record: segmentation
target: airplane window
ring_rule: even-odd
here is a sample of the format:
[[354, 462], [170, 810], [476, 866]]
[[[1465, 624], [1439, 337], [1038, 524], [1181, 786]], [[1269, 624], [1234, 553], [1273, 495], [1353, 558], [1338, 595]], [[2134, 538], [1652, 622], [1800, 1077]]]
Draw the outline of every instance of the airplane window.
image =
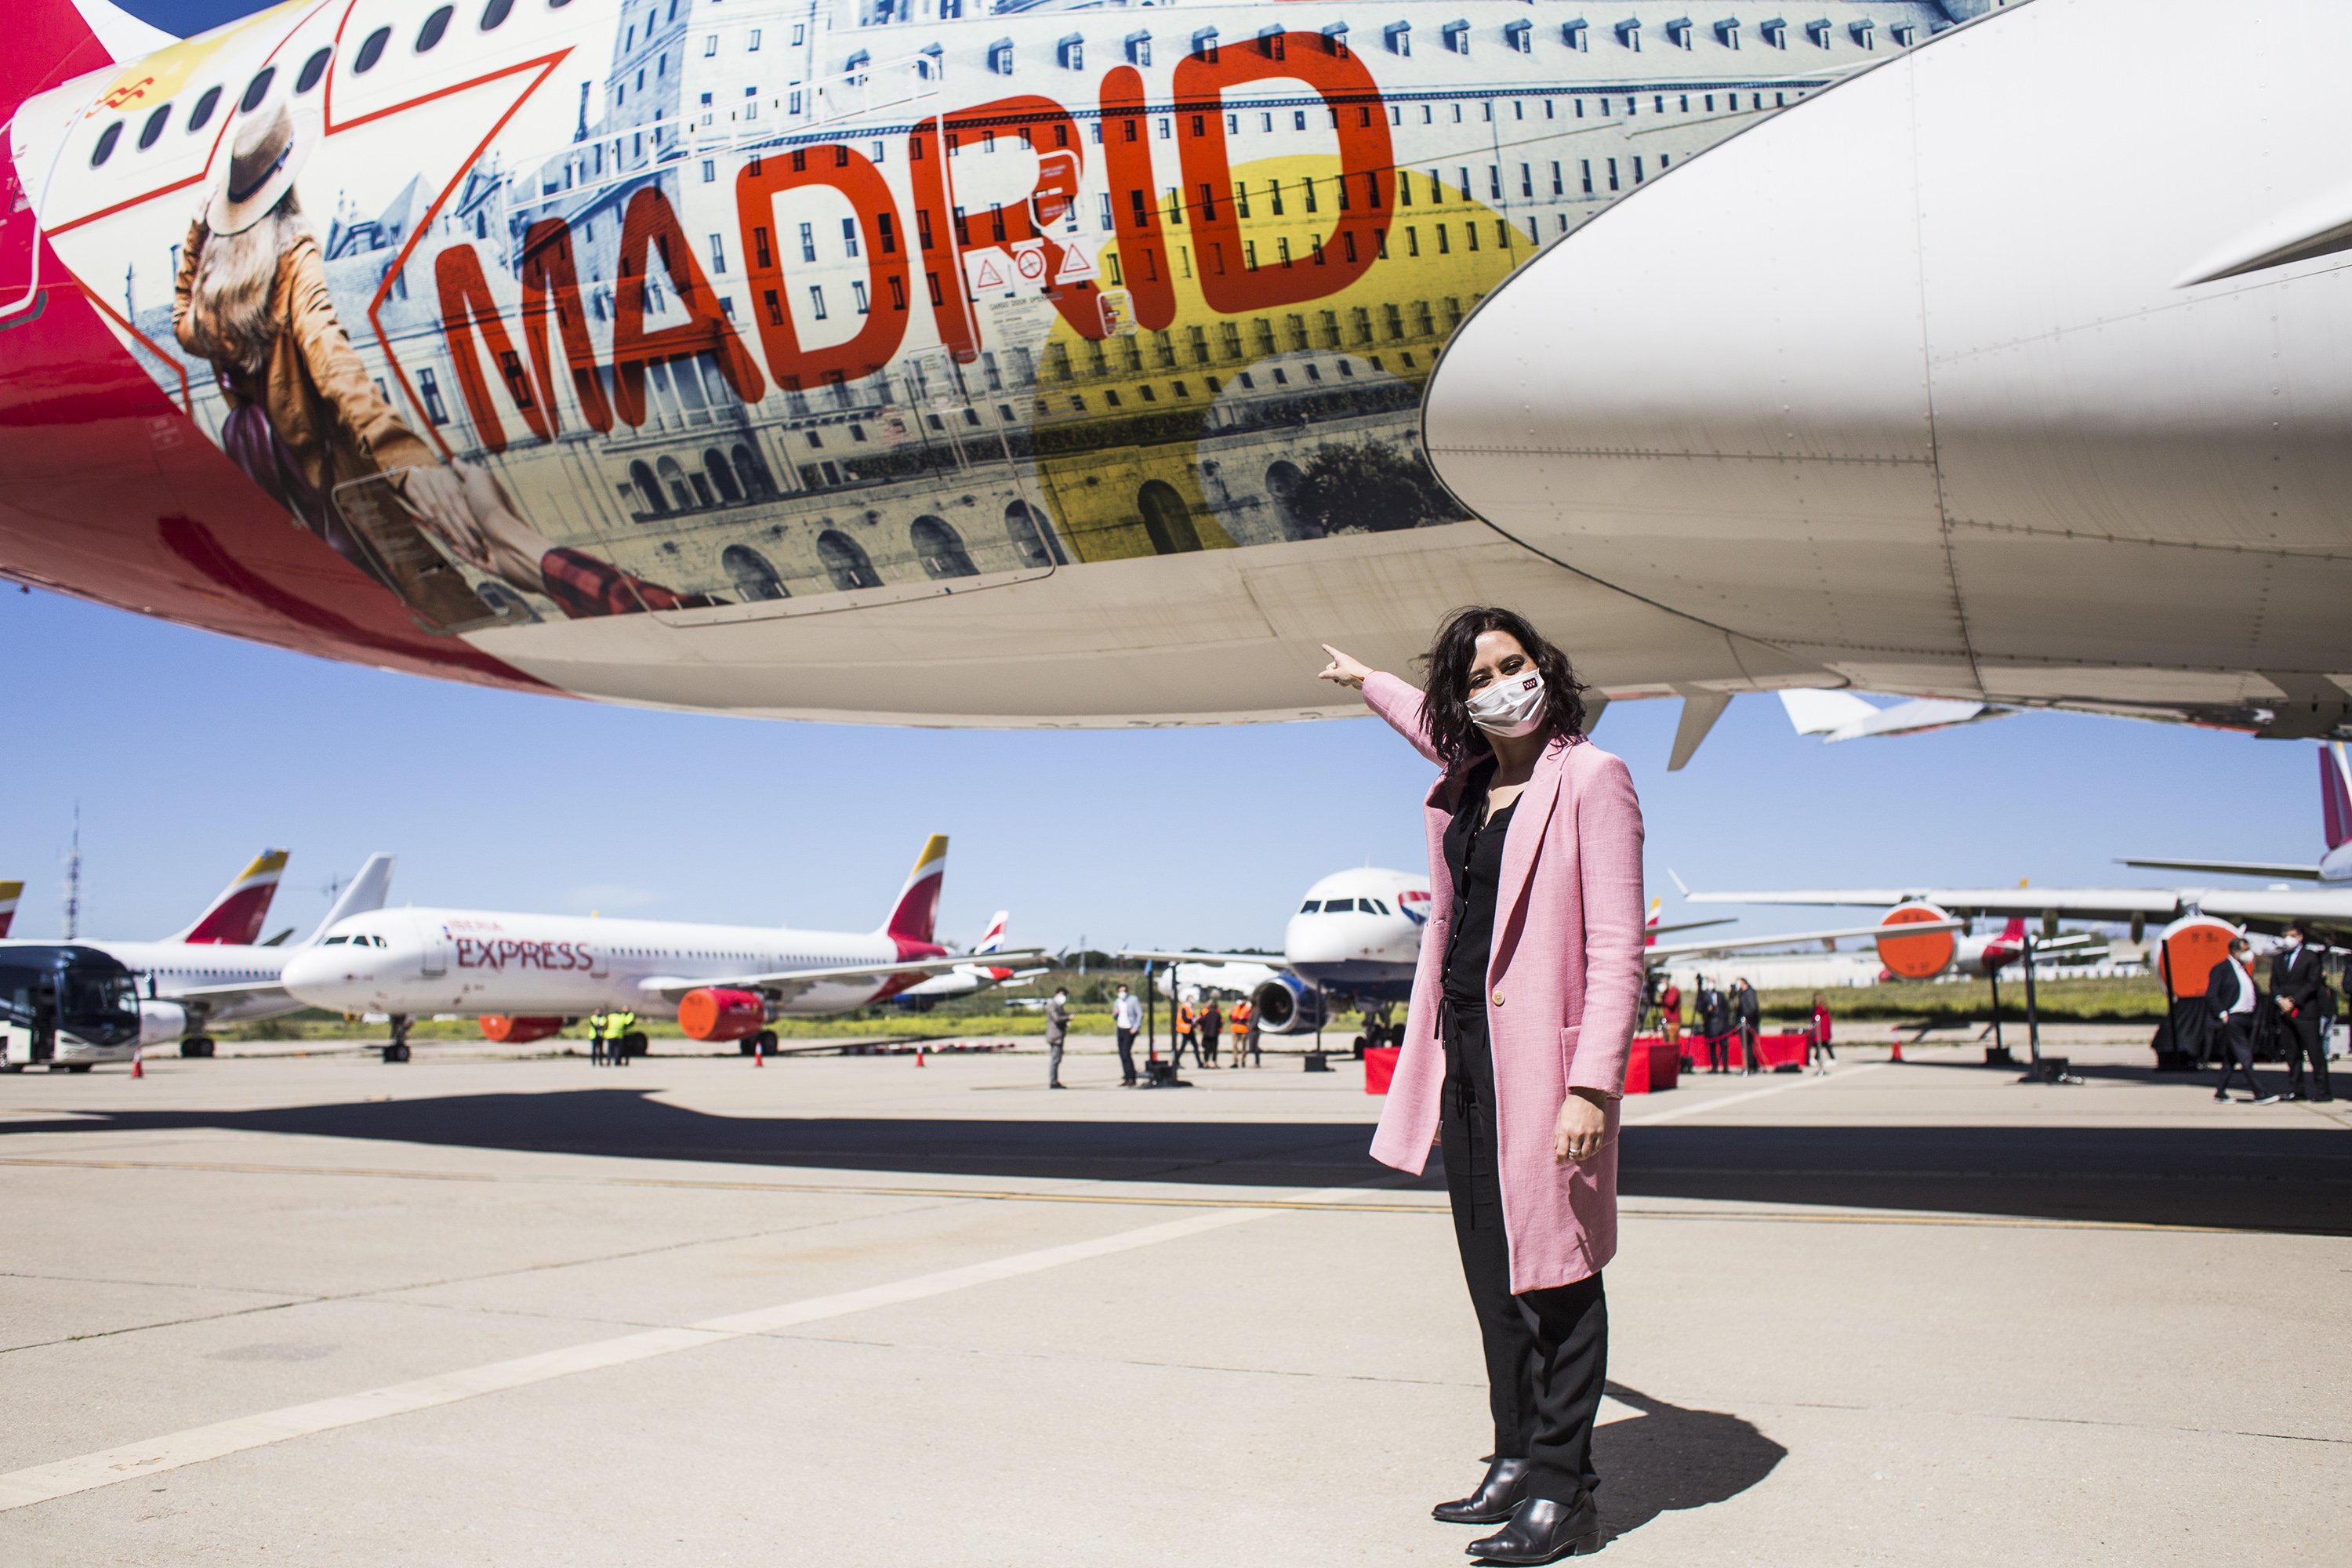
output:
[[1369, 900], [1364, 901], [1369, 903], [1374, 910], [1384, 916], [1390, 915], [1391, 911], [1388, 907], [1383, 901], [1376, 900]]
[[312, 54], [305, 62], [298, 75], [295, 90], [299, 93], [307, 93], [315, 88], [325, 72], [331, 57], [331, 48], [322, 47]]
[[1321, 910], [1320, 900], [1309, 900], [1304, 902], [1299, 911], [1301, 914], [1318, 912]]
[[327, 937], [322, 945], [336, 945], [348, 943], [352, 939], [345, 935], [339, 935]]
[[186, 130], [192, 133], [208, 122], [218, 102], [222, 89], [216, 85], [204, 91], [198, 100], [187, 121]]
[[92, 153], [90, 163], [93, 168], [102, 165], [110, 155], [120, 138], [122, 129], [122, 121], [117, 121], [107, 127], [100, 134]]
[[377, 64], [390, 38], [391, 31], [390, 26], [380, 26], [366, 37], [361, 46], [353, 64], [354, 74], [362, 74], [370, 70]]
[[451, 19], [453, 7], [446, 5], [439, 7], [427, 16], [420, 29], [414, 47], [415, 52], [422, 54], [434, 48], [442, 38]]
[[157, 108], [148, 118], [143, 126], [138, 140], [138, 147], [142, 151], [151, 147], [160, 137], [169, 120], [171, 107], [168, 103]]
[[253, 113], [266, 98], [274, 78], [274, 68], [264, 67], [250, 81], [240, 101], [241, 110], [247, 113]]
[[512, 0], [488, 0], [478, 24], [479, 30], [487, 32], [499, 26], [508, 18], [512, 7]]
[[1355, 909], [1354, 900], [1328, 900], [1324, 906], [1324, 912], [1353, 912]]

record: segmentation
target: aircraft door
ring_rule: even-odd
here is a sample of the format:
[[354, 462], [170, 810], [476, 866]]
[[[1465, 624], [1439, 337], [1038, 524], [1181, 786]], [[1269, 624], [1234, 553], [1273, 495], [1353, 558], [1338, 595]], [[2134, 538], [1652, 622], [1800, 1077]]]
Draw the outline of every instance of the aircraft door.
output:
[[446, 928], [437, 922], [420, 922], [417, 934], [420, 940], [420, 975], [426, 979], [439, 978], [446, 973], [450, 939]]

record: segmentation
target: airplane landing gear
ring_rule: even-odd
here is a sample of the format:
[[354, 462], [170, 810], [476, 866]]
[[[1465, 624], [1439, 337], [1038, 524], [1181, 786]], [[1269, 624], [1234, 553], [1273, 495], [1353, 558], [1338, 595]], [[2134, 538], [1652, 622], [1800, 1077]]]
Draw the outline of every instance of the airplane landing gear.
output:
[[383, 1059], [386, 1064], [408, 1062], [412, 1054], [406, 1039], [412, 1020], [409, 1016], [394, 1014], [391, 1016], [392, 1040], [383, 1049]]
[[215, 1053], [215, 1042], [211, 1038], [197, 1035], [183, 1040], [180, 1044], [179, 1054], [183, 1058], [206, 1058], [214, 1057]]

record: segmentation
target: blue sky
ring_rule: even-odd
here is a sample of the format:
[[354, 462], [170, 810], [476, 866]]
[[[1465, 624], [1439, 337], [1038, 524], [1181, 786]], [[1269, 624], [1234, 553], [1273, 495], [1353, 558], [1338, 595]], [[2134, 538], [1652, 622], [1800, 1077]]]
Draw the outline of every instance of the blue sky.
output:
[[[254, 852], [276, 845], [295, 851], [272, 925], [311, 922], [326, 906], [322, 885], [381, 847], [400, 855], [394, 900], [866, 929], [877, 922], [926, 832], [953, 835], [941, 927], [968, 940], [995, 907], [1011, 907], [1020, 941], [1274, 945], [1300, 890], [1324, 873], [1352, 864], [1422, 865], [1417, 805], [1429, 769], [1376, 721], [1120, 733], [947, 731], [776, 723], [630, 710], [449, 685], [278, 651], [40, 593], [0, 592], [0, 667], [15, 672], [0, 823], [0, 875], [28, 882], [18, 934], [58, 931], [61, 866], [75, 801], [82, 805], [86, 935], [158, 936], [185, 922]], [[2151, 881], [2110, 861], [2132, 852], [2310, 859], [2320, 852], [2313, 746], [2079, 715], [2029, 714], [1951, 731], [1825, 746], [1792, 734], [1775, 700], [1737, 700], [1688, 769], [1666, 774], [1675, 703], [1617, 703], [1596, 737], [1632, 763], [1648, 818], [1652, 890], [1670, 892], [1669, 866], [1697, 888], [1904, 881]], [[1759, 916], [1759, 930], [1824, 924], [1820, 911]]]
[[[1424, 765], [1375, 721], [1112, 734], [951, 732], [755, 723], [475, 690], [280, 653], [45, 595], [0, 593], [0, 658], [13, 674], [0, 873], [29, 883], [17, 934], [57, 931], [62, 860], [75, 802], [83, 807], [84, 932], [138, 937], [176, 929], [257, 848], [284, 845], [296, 852], [271, 924], [310, 924], [325, 907], [324, 883], [379, 847], [400, 854], [394, 900], [863, 928], [877, 922], [925, 832], [953, 835], [942, 927], [968, 939], [994, 907], [1011, 907], [1021, 942], [1273, 945], [1302, 888], [1347, 864], [1419, 865]], [[1824, 746], [1791, 735], [1776, 701], [1740, 699], [1685, 773], [1664, 773], [1675, 704], [1619, 704], [1597, 735], [1633, 763], [1648, 814], [1652, 888], [1669, 891], [1668, 866], [1699, 887], [1921, 881], [2148, 881], [2111, 861], [2127, 852], [2310, 859], [2320, 852], [2310, 746], [2117, 721], [2037, 713], [1941, 734]], [[134, 0], [125, 8], [177, 33], [212, 26], [248, 8], [227, 0]], [[1820, 912], [1790, 910], [1754, 921], [1764, 931], [1825, 924]]]

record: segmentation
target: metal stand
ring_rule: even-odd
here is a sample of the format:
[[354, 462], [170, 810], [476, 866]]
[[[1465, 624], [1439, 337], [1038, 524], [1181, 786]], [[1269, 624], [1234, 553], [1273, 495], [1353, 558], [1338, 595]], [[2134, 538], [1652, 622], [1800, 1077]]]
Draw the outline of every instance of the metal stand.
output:
[[1322, 1037], [1326, 1000], [1322, 985], [1318, 984], [1316, 988], [1317, 1012], [1315, 1047], [1306, 1056], [1304, 1070], [1310, 1073], [1328, 1072], [1331, 1070], [1323, 1047]]
[[2030, 931], [2025, 938], [2023, 953], [2030, 1058], [2031, 1064], [2026, 1073], [2016, 1081], [2024, 1084], [2081, 1084], [2084, 1080], [2069, 1074], [2069, 1059], [2062, 1057], [2044, 1057], [2040, 1050], [2034, 973], [2034, 944]]
[[2014, 1059], [2002, 1039], [2001, 1031], [2001, 1013], [1998, 977], [1999, 964], [1988, 968], [1988, 977], [1991, 986], [1992, 1006], [1991, 1031], [1994, 1043], [1986, 1050], [1985, 1062], [1987, 1066], [2015, 1066]]

